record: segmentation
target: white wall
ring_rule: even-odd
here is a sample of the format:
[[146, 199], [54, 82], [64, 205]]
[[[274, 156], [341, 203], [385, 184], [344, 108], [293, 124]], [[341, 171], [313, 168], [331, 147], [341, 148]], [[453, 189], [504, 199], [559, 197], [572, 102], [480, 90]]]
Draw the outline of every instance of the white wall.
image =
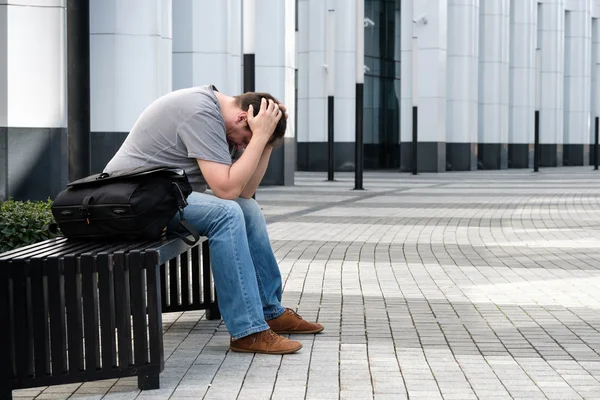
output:
[[[286, 105], [290, 122], [295, 120], [295, 78], [296, 56], [295, 11], [295, 0], [256, 0], [256, 20], [255, 63], [255, 90], [269, 93]], [[286, 137], [295, 137], [294, 123], [289, 123], [286, 130]]]
[[65, 0], [11, 0], [0, 5], [0, 24], [6, 28], [0, 30], [0, 126], [19, 127], [66, 127], [66, 41]]
[[242, 42], [242, 0], [173, 0], [173, 90], [197, 85], [214, 84], [221, 92], [231, 95], [241, 94], [242, 88]]
[[153, 101], [162, 95], [171, 91], [172, 83], [172, 7], [171, 0], [90, 0], [90, 17], [91, 131], [128, 132], [144, 109]]

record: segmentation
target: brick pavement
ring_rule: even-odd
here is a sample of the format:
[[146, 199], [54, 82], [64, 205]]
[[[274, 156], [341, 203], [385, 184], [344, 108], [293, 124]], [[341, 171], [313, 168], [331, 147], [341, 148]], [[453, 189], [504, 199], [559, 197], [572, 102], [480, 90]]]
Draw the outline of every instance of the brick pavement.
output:
[[353, 174], [337, 174], [337, 182], [325, 182], [325, 174], [297, 173], [297, 186], [261, 188], [256, 196], [264, 208], [274, 249], [284, 278], [284, 304], [326, 325], [326, 331], [316, 336], [296, 335], [305, 344], [300, 353], [281, 357], [227, 352], [229, 336], [223, 323], [204, 320], [202, 312], [164, 314], [166, 364], [159, 391], [138, 392], [135, 378], [14, 391], [14, 397], [42, 399], [382, 399], [600, 399], [600, 177], [590, 167], [545, 169], [538, 174], [523, 170], [433, 174], [365, 173], [364, 191], [353, 191]]

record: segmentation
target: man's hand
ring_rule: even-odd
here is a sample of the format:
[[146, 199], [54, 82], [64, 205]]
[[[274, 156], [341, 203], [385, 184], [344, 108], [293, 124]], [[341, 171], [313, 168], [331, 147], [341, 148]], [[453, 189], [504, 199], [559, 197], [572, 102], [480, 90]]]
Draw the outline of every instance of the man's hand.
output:
[[287, 110], [286, 106], [280, 103], [278, 105], [280, 109], [284, 115], [285, 119], [287, 120], [288, 117]]
[[276, 127], [278, 122], [283, 114], [278, 104], [275, 103], [271, 100], [267, 101], [264, 97], [261, 101], [261, 106], [258, 114], [254, 116], [253, 106], [250, 104], [247, 114], [248, 124], [253, 134], [253, 138], [261, 138], [267, 141], [269, 140]]
[[[268, 142], [267, 147], [269, 147], [273, 149], [278, 148], [282, 146], [284, 142], [284, 138], [283, 137], [275, 139], [271, 138], [272, 139]], [[286, 120], [287, 120], [288, 117], [287, 110], [286, 106], [280, 103], [278, 103], [279, 108], [282, 112]]]

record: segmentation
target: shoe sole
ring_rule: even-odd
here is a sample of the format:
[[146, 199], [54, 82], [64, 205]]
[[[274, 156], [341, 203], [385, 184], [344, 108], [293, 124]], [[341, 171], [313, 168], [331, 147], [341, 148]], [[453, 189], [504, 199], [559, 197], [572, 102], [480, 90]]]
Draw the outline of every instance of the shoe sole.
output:
[[253, 350], [245, 349], [240, 349], [232, 347], [229, 349], [235, 352], [250, 353], [268, 354], [277, 355], [291, 354], [300, 350], [303, 346], [301, 345], [296, 349], [292, 350], [272, 351], [268, 352], [262, 351]]
[[323, 328], [317, 330], [303, 331], [273, 331], [277, 334], [314, 334], [319, 333], [324, 330], [324, 326]]

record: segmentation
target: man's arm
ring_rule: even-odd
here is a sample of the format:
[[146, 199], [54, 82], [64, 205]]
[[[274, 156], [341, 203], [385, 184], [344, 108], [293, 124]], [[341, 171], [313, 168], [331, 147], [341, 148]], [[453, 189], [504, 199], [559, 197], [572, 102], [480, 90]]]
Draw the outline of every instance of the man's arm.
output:
[[263, 99], [261, 103], [261, 109], [256, 117], [253, 116], [253, 110], [249, 108], [248, 117], [248, 123], [254, 133], [246, 149], [240, 158], [231, 166], [215, 162], [198, 159], [197, 161], [204, 177], [211, 189], [217, 197], [225, 199], [235, 199], [239, 197], [246, 186], [254, 175], [258, 166], [265, 148], [277, 123], [281, 117], [282, 113], [278, 106], [270, 100], [267, 107], [267, 99]]
[[240, 196], [240, 197], [248, 199], [252, 197], [256, 191], [265, 174], [273, 147], [267, 144], [264, 149], [257, 167], [254, 174], [244, 188]]
[[261, 159], [262, 154], [268, 141], [268, 137], [263, 138], [259, 137], [253, 137], [248, 146], [240, 158], [231, 166], [215, 162], [197, 159], [198, 164], [203, 175], [211, 189], [217, 197], [232, 200], [240, 197], [242, 192], [254, 175]]

